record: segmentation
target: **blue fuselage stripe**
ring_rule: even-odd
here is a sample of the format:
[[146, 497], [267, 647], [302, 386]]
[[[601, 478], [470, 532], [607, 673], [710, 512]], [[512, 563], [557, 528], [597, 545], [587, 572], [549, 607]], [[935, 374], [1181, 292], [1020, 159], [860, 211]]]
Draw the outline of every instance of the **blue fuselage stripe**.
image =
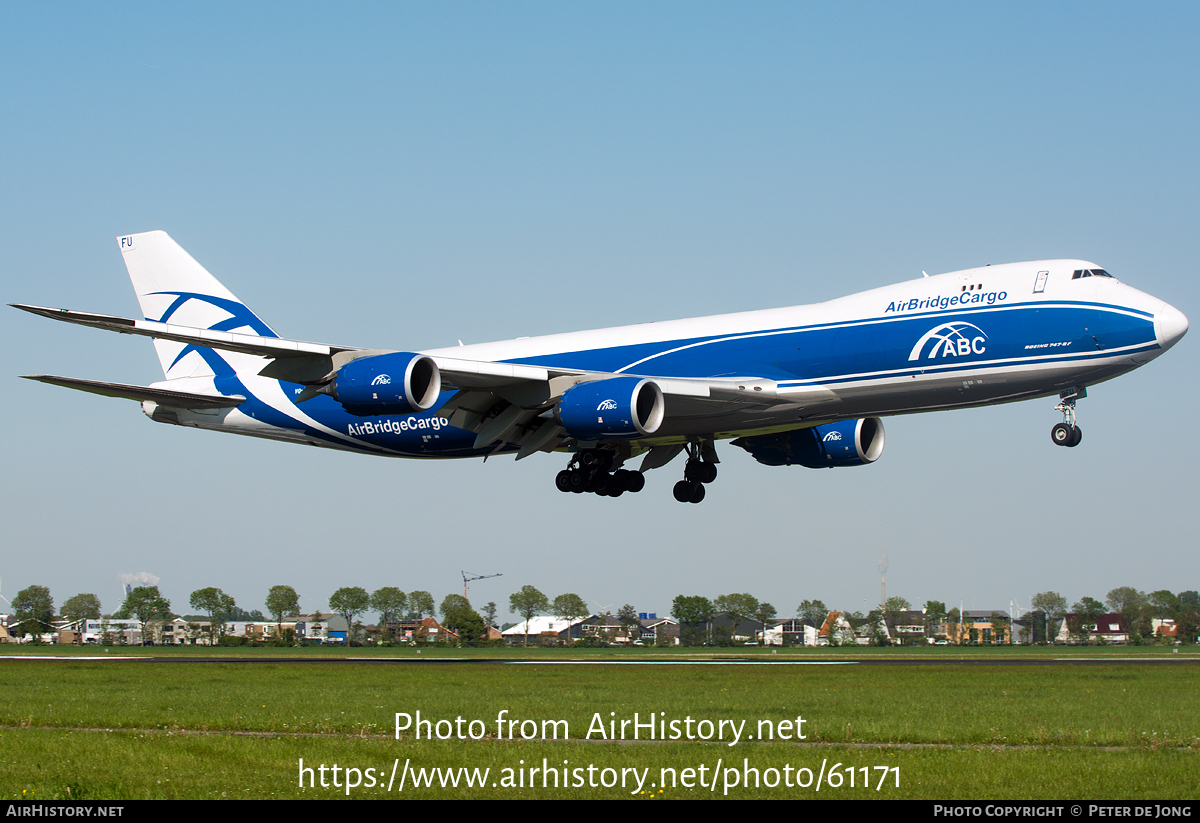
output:
[[[716, 336], [648, 342], [521, 358], [520, 363], [565, 369], [671, 378], [755, 377], [776, 380], [782, 389], [818, 386], [860, 385], [919, 375], [934, 376], [966, 371], [1015, 372], [1066, 363], [1119, 358], [1158, 349], [1152, 314], [1115, 305], [1064, 300], [890, 314], [859, 320], [837, 321]], [[353, 440], [348, 441], [290, 419], [253, 396], [238, 411], [275, 426], [304, 431], [304, 436], [337, 447], [408, 456], [470, 456], [485, 453], [473, 448], [475, 434], [449, 426], [435, 412], [453, 393], [445, 392], [433, 409], [419, 414], [352, 416], [330, 397], [319, 396], [298, 407], [311, 420]], [[301, 387], [283, 383], [284, 394], [293, 398]], [[921, 381], [913, 381], [915, 393], [922, 390]]]

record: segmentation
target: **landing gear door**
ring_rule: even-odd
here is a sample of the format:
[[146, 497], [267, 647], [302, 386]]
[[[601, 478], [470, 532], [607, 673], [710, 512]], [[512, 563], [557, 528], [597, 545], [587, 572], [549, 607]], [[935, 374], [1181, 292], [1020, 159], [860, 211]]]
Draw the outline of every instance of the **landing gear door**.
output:
[[1033, 294], [1044, 293], [1049, 273], [1047, 270], [1038, 272], [1033, 291]]

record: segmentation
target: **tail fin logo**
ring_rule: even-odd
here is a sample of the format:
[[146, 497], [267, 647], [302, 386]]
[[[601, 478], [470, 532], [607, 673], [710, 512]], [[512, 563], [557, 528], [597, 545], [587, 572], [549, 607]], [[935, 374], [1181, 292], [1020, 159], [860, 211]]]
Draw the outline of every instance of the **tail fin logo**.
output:
[[258, 336], [277, 338], [275, 333], [246, 306], [238, 301], [220, 297], [189, 292], [161, 291], [153, 294], [162, 295], [174, 295], [177, 297], [156, 321], [164, 323], [170, 322], [171, 318], [190, 301], [196, 301], [216, 307], [228, 313], [230, 317], [206, 326], [213, 331], [231, 331], [245, 327], [252, 329]]
[[925, 355], [926, 359], [933, 359], [939, 357], [963, 357], [973, 354], [982, 354], [987, 350], [983, 344], [987, 341], [987, 335], [978, 327], [965, 321], [955, 321], [939, 325], [925, 333], [913, 347], [908, 360], [915, 361], [921, 358], [927, 344], [933, 340], [933, 344]]
[[[193, 324], [216, 331], [231, 331], [250, 327], [258, 336], [276, 338], [276, 334], [246, 306], [238, 301], [225, 298], [188, 292], [163, 291], [153, 293], [159, 295], [174, 295], [176, 298], [156, 321], [167, 324], [179, 310], [192, 301], [213, 306], [227, 313], [229, 317], [214, 323], [204, 324], [199, 323]], [[164, 371], [168, 371], [178, 363], [188, 354], [194, 351], [199, 353], [215, 370], [214, 361], [224, 363], [223, 358], [212, 349], [202, 349], [190, 344], [183, 347]]]
[[131, 250], [134, 248], [134, 241], [133, 236], [125, 236], [120, 238], [119, 242], [120, 250], [123, 252]]

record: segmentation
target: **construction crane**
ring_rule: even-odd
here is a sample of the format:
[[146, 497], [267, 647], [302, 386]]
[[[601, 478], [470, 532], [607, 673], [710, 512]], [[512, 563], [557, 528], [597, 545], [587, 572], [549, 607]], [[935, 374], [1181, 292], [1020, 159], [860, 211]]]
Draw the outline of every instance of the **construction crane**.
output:
[[487, 579], [502, 576], [500, 573], [487, 575], [474, 575], [465, 571], [462, 571], [463, 585], [463, 595], [464, 599], [467, 599], [467, 586], [468, 582], [474, 581], [482, 579]]

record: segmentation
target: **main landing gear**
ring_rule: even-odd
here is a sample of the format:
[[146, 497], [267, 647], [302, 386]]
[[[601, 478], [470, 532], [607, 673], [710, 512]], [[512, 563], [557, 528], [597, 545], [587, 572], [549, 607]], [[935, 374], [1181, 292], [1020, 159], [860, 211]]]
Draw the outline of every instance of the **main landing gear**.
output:
[[680, 502], [700, 503], [705, 496], [705, 485], [713, 482], [717, 476], [717, 463], [704, 460], [701, 447], [695, 444], [689, 444], [688, 449], [689, 456], [685, 466], [684, 480], [677, 482], [673, 488], [673, 497]]
[[610, 497], [618, 497], [627, 491], [631, 493], [639, 492], [644, 488], [645, 478], [641, 472], [620, 469], [610, 473], [614, 460], [614, 453], [606, 449], [586, 449], [578, 451], [565, 470], [559, 472], [556, 477], [556, 487], [563, 492], [583, 493], [588, 492]]
[[1086, 398], [1086, 388], [1081, 387], [1066, 390], [1060, 393], [1060, 402], [1054, 409], [1063, 413], [1064, 422], [1057, 424], [1052, 428], [1051, 437], [1055, 445], [1070, 447], [1076, 446], [1081, 442], [1082, 432], [1076, 421], [1075, 407], [1077, 400]]

